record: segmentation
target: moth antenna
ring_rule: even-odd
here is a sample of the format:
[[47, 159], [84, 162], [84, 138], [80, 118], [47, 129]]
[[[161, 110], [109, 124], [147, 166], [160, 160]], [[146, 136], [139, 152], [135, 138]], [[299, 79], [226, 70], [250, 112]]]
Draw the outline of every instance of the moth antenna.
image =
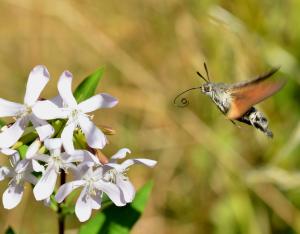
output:
[[199, 71], [197, 71], [197, 75], [201, 77], [205, 82], [207, 82], [209, 81], [205, 78], [204, 77]]
[[197, 87], [194, 87], [186, 90], [180, 93], [174, 98], [173, 102], [177, 107], [181, 107], [181, 108], [185, 107], [189, 105], [189, 103], [188, 99], [184, 97], [180, 99], [180, 102], [178, 106], [176, 103], [177, 99], [182, 95], [192, 90], [201, 89], [201, 86]]
[[206, 73], [207, 78], [210, 83], [210, 79], [208, 69], [206, 64], [204, 61], [204, 66]]

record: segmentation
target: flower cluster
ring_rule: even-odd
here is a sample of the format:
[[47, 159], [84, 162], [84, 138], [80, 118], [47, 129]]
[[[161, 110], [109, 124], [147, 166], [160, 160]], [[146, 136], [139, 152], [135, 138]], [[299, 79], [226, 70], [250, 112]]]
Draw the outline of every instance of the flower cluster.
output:
[[[11, 167], [0, 166], [0, 180], [10, 178], [7, 188], [2, 197], [4, 208], [11, 209], [17, 206], [22, 198], [25, 182], [32, 184], [34, 197], [38, 201], [42, 200], [49, 205], [52, 195], [59, 204], [75, 189], [80, 188], [82, 189], [75, 206], [75, 213], [80, 221], [85, 221], [89, 219], [93, 209], [100, 209], [104, 192], [116, 206], [123, 206], [133, 201], [135, 194], [135, 189], [126, 175], [128, 168], [134, 164], [140, 164], [150, 167], [155, 166], [156, 161], [142, 158], [128, 159], [118, 164], [119, 159], [124, 159], [130, 150], [125, 148], [120, 150], [106, 162], [101, 161], [95, 152], [105, 147], [107, 140], [105, 135], [92, 121], [92, 117], [89, 113], [102, 108], [112, 108], [118, 103], [117, 99], [106, 93], [98, 94], [78, 103], [72, 93], [72, 74], [68, 71], [63, 72], [59, 79], [57, 87], [59, 95], [50, 100], [43, 100], [39, 98], [42, 91], [50, 79], [49, 74], [45, 66], [38, 65], [29, 74], [23, 105], [0, 98], [0, 117], [12, 117], [14, 122], [2, 128], [0, 134], [0, 152], [9, 158]], [[38, 137], [31, 142], [23, 156], [17, 149], [22, 143], [19, 138], [31, 132], [36, 132]], [[74, 180], [63, 184], [57, 189], [56, 184], [60, 173], [73, 173]], [[82, 134], [86, 147], [80, 148], [74, 145], [76, 141], [75, 134]], [[53, 121], [61, 121], [61, 128], [57, 130], [53, 126]]]

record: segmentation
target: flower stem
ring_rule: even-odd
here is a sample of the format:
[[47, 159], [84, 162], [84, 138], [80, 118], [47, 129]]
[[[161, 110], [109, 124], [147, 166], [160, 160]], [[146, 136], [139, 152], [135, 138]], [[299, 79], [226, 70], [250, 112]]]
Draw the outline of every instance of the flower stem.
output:
[[[59, 204], [58, 207], [57, 214], [58, 212], [58, 222], [59, 234], [64, 234], [65, 228], [65, 215], [61, 212], [63, 212], [62, 207], [64, 202], [63, 202]], [[65, 184], [66, 180], [66, 174], [64, 170], [61, 170], [60, 179], [60, 185]]]

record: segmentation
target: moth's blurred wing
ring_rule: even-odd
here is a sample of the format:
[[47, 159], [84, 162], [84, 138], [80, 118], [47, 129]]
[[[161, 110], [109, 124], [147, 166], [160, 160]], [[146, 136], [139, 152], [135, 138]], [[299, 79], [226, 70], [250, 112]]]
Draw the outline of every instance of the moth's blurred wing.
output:
[[247, 112], [252, 106], [258, 103], [271, 96], [282, 88], [285, 84], [285, 80], [271, 80], [267, 79], [278, 70], [273, 69], [268, 73], [252, 81], [234, 86], [230, 89], [231, 99], [231, 105], [226, 117], [230, 119], [237, 119]]

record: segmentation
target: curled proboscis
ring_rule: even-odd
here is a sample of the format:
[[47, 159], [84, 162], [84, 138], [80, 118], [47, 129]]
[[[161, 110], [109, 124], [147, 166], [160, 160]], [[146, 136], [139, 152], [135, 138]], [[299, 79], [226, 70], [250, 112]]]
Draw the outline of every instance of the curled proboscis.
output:
[[[181, 107], [181, 108], [185, 107], [189, 105], [189, 100], [185, 97], [180, 98], [180, 96], [184, 94], [189, 91], [197, 89], [201, 89], [201, 85], [200, 87], [197, 87], [191, 88], [182, 92], [175, 97], [173, 102], [177, 107]], [[179, 99], [179, 102], [176, 101]]]
[[183, 97], [179, 99], [177, 99], [181, 96], [177, 96], [174, 100], [174, 104], [178, 107], [184, 108], [185, 107], [189, 105], [189, 100], [187, 98]]

